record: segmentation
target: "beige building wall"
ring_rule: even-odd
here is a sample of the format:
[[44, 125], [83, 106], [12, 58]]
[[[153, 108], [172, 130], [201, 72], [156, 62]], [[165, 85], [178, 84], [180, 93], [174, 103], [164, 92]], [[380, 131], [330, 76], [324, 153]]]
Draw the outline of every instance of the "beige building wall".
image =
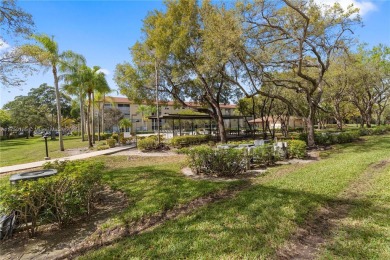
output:
[[[142, 131], [152, 131], [157, 128], [156, 124], [156, 120], [148, 119], [143, 116], [141, 112], [138, 111], [139, 104], [136, 104], [130, 101], [126, 98], [118, 97], [107, 97], [104, 103], [104, 108], [114, 107], [119, 109], [123, 113], [124, 117], [130, 119], [133, 124], [133, 127], [136, 128], [137, 132]], [[159, 106], [159, 116], [162, 116], [170, 114], [177, 114], [186, 109], [190, 109], [187, 107], [175, 107], [173, 102], [166, 103], [161, 103]], [[237, 129], [238, 127], [238, 121], [240, 124], [240, 128], [243, 128], [245, 123], [244, 120], [232, 119], [225, 119], [224, 122], [226, 128]], [[234, 115], [234, 111], [237, 105], [227, 104], [228, 105], [221, 104], [222, 113], [225, 115]], [[161, 129], [172, 129], [172, 120], [160, 119], [160, 123]], [[194, 124], [200, 129], [205, 128], [206, 125], [208, 128], [209, 120], [204, 120], [195, 122], [197, 120], [194, 120]], [[175, 120], [175, 128], [178, 129], [179, 125], [178, 120]], [[182, 128], [186, 126], [185, 122], [182, 123]], [[118, 131], [117, 127], [114, 127], [113, 131]], [[195, 104], [189, 103], [189, 105], [195, 106]], [[215, 128], [215, 123], [211, 125]], [[187, 129], [189, 124], [187, 122]], [[156, 116], [153, 113], [152, 116]]]

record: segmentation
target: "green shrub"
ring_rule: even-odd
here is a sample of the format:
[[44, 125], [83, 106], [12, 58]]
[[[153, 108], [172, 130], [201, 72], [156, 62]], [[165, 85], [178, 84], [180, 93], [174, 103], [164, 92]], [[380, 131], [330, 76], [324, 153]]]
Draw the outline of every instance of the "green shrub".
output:
[[115, 147], [116, 140], [112, 138], [106, 140], [108, 146], [111, 148]]
[[202, 145], [187, 150], [187, 154], [189, 158], [189, 163], [192, 170], [197, 174], [201, 174], [220, 176], [234, 176], [245, 171], [248, 159], [244, 150], [242, 149], [213, 149], [206, 145]]
[[372, 135], [372, 129], [366, 128], [359, 128], [359, 135], [361, 136], [365, 136]]
[[275, 153], [274, 146], [271, 144], [263, 144], [265, 145], [258, 146], [254, 148], [252, 154], [253, 162], [259, 164], [269, 165], [273, 165], [277, 160], [280, 160], [280, 154], [276, 152]]
[[171, 139], [170, 144], [175, 147], [180, 147], [184, 145], [192, 145], [204, 143], [209, 141], [209, 136], [207, 135], [190, 135], [186, 136], [176, 136]]
[[119, 134], [119, 142], [123, 145], [129, 144], [133, 139], [132, 137], [126, 137], [125, 139], [124, 134], [123, 132]]
[[372, 134], [375, 135], [381, 135], [386, 134], [387, 130], [388, 132], [388, 127], [384, 126], [376, 126], [378, 127], [372, 128]]
[[111, 138], [112, 134], [108, 133], [101, 133], [100, 135], [102, 140], [106, 140], [110, 138]]
[[58, 162], [45, 164], [45, 168], [57, 168], [58, 172], [56, 175], [45, 178], [41, 178], [35, 181], [20, 181], [13, 185], [4, 187], [0, 195], [0, 208], [3, 214], [15, 209], [18, 213], [18, 217], [20, 222], [26, 225], [30, 235], [34, 235], [39, 225], [47, 223], [56, 223], [61, 227], [81, 217], [81, 216], [90, 214], [91, 204], [100, 188], [101, 173], [104, 167], [102, 163], [80, 161], [68, 162]]
[[103, 144], [105, 145], [98, 145], [97, 148], [98, 151], [103, 150], [109, 149], [111, 147], [108, 145]]
[[137, 140], [137, 146], [139, 150], [143, 151], [154, 150], [158, 148], [158, 145], [157, 136], [151, 136], [141, 139]]
[[113, 133], [111, 136], [111, 138], [115, 139], [118, 144], [119, 141], [119, 135], [117, 133]]
[[286, 142], [288, 143], [287, 147], [288, 155], [290, 158], [297, 158], [302, 159], [306, 157], [306, 142], [305, 142], [301, 140], [290, 140]]
[[[365, 131], [365, 129], [360, 129], [357, 131], [339, 132], [335, 133], [325, 132], [319, 133], [315, 133], [315, 141], [316, 145], [328, 145], [346, 143], [352, 142], [357, 139], [362, 135], [367, 135], [368, 133], [372, 134], [372, 131]], [[299, 136], [299, 140], [301, 140], [307, 142], [307, 134], [302, 132]]]
[[79, 131], [72, 131], [71, 134], [73, 136], [77, 136], [81, 135], [81, 132]]

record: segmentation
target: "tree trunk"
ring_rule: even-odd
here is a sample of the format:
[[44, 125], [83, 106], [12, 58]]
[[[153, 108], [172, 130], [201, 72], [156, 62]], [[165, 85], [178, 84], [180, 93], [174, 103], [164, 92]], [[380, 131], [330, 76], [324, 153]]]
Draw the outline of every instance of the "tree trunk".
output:
[[84, 102], [81, 92], [80, 94], [80, 115], [81, 131], [82, 140], [84, 143], [85, 139], [85, 117], [84, 106]]
[[376, 113], [376, 122], [377, 126], [381, 125], [381, 113], [377, 112]]
[[57, 115], [57, 121], [59, 136], [60, 151], [65, 151], [64, 146], [62, 133], [61, 120], [61, 112], [60, 95], [58, 83], [57, 70], [56, 66], [52, 65], [52, 70], [54, 78], [55, 92], [56, 97]]
[[99, 102], [99, 104], [97, 117], [98, 129], [98, 141], [102, 140], [101, 139], [100, 134], [101, 136], [101, 126], [100, 122], [101, 123], [100, 119], [101, 111], [101, 107]]
[[367, 110], [366, 115], [365, 121], [366, 119], [366, 124], [367, 128], [371, 128], [372, 127], [371, 123], [372, 117], [372, 109], [370, 106]]
[[101, 126], [103, 135], [105, 130], [104, 125], [104, 109], [105, 99], [105, 95], [103, 95], [102, 110], [102, 119]]
[[95, 144], [95, 122], [94, 118], [95, 114], [95, 107], [94, 92], [92, 92], [92, 113], [91, 117], [92, 133], [92, 143]]
[[342, 131], [342, 120], [341, 120], [336, 116], [333, 118], [336, 120], [337, 128], [338, 130]]
[[224, 122], [221, 110], [219, 106], [217, 106], [216, 108], [215, 106], [216, 115], [218, 126], [218, 128], [220, 136], [220, 141], [223, 143], [227, 143], [227, 138], [225, 129]]
[[307, 117], [307, 129], [308, 137], [307, 135], [308, 141], [307, 139], [308, 145], [308, 147], [314, 147], [315, 145], [315, 141], [314, 136], [315, 138], [314, 129], [315, 115], [316, 109], [314, 105], [312, 103], [309, 108], [309, 114]]
[[92, 142], [91, 133], [90, 116], [91, 100], [91, 93], [88, 93], [88, 100], [87, 117], [87, 126], [88, 138], [89, 148], [92, 148], [93, 146]]

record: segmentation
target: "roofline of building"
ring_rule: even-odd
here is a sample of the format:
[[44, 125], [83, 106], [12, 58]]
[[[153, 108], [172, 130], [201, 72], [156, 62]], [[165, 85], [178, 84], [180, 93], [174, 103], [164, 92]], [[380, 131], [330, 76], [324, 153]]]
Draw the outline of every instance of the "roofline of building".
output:
[[[106, 96], [104, 100], [105, 104], [107, 102], [119, 103], [132, 104], [138, 104], [134, 102], [125, 97], [116, 97]], [[186, 104], [189, 108], [194, 107], [202, 107], [199, 103], [193, 102], [185, 102]], [[235, 104], [225, 104], [221, 103], [220, 106], [222, 108], [235, 108], [238, 106]], [[173, 101], [169, 101], [167, 102], [165, 101], [161, 101], [160, 105], [169, 105], [173, 106], [178, 104]], [[144, 104], [148, 104], [145, 102], [141, 103]], [[180, 104], [179, 107], [181, 107]]]

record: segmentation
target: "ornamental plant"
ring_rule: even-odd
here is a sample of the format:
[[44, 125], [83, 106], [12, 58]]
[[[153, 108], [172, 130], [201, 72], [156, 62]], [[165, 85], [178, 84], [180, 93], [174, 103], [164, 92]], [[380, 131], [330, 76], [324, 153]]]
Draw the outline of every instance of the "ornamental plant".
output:
[[101, 187], [101, 173], [104, 167], [102, 163], [78, 161], [72, 162], [63, 162], [47, 163], [43, 168], [54, 168], [58, 170], [57, 174], [53, 176], [32, 181], [30, 180], [20, 181], [11, 186], [4, 187], [0, 195], [0, 213], [6, 214], [14, 210], [18, 212], [18, 221], [25, 226], [30, 236], [34, 236], [39, 226], [48, 223], [57, 223], [60, 228], [76, 220], [85, 215], [89, 215], [91, 211], [92, 203]]

